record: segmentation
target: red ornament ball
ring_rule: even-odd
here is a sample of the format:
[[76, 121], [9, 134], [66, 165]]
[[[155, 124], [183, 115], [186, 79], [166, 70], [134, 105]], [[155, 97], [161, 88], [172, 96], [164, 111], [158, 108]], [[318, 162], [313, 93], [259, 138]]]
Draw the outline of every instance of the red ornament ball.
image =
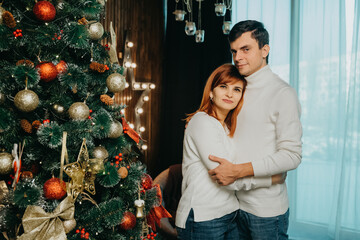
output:
[[65, 61], [61, 60], [56, 66], [56, 67], [58, 74], [63, 74], [67, 72], [67, 65]]
[[152, 188], [153, 180], [150, 175], [145, 173], [142, 177], [141, 182], [142, 187], [146, 190], [147, 190]]
[[53, 80], [57, 77], [58, 71], [54, 64], [50, 62], [42, 62], [36, 66], [40, 75], [40, 79], [45, 82], [49, 82]]
[[122, 220], [120, 224], [120, 227], [125, 230], [133, 229], [136, 224], [136, 218], [134, 214], [131, 212], [127, 211], [125, 212], [124, 212]]
[[58, 178], [52, 178], [48, 180], [47, 180], [44, 185], [43, 187], [44, 195], [47, 199], [54, 200], [59, 200], [63, 198], [66, 194], [66, 185], [64, 181], [63, 180], [60, 184], [60, 179]]
[[40, 1], [36, 3], [33, 8], [33, 12], [38, 20], [46, 22], [50, 22], [50, 21], [54, 20], [56, 14], [56, 10], [54, 6], [54, 5], [47, 1]]

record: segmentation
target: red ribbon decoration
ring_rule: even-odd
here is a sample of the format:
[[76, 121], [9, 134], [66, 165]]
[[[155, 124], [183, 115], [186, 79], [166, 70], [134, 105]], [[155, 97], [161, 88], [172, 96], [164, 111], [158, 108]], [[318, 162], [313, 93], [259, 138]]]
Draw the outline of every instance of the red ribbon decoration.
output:
[[124, 118], [122, 118], [122, 122], [124, 133], [128, 135], [129, 137], [137, 143], [139, 143], [140, 137], [138, 133], [130, 127]]
[[151, 209], [148, 215], [146, 216], [148, 225], [155, 231], [156, 231], [156, 225], [160, 226], [160, 222], [161, 218], [170, 218], [172, 217], [170, 213], [161, 205], [162, 199], [162, 195], [159, 183], [154, 186], [157, 190], [157, 194], [156, 195], [158, 198], [160, 203], [159, 206], [158, 206], [151, 208]]

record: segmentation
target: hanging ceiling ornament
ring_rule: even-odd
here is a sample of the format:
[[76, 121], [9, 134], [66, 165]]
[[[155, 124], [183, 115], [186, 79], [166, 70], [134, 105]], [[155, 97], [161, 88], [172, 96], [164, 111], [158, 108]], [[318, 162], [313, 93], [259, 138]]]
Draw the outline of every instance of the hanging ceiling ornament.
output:
[[[175, 7], [175, 11], [173, 13], [175, 16], [175, 20], [178, 21], [183, 21], [184, 19], [184, 17], [186, 13], [186, 11], [178, 9], [177, 8], [179, 1], [180, 0], [175, 0], [176, 4]], [[182, 3], [184, 9], [184, 5], [182, 1]]]
[[187, 9], [189, 13], [189, 21], [186, 21], [185, 29], [185, 33], [189, 36], [193, 36], [194, 35], [196, 31], [196, 27], [195, 22], [193, 22], [192, 4], [192, 0], [184, 0], [185, 3], [187, 7]]
[[198, 15], [198, 29], [195, 34], [195, 39], [196, 43], [200, 43], [204, 42], [204, 40], [205, 30], [201, 30], [201, 4], [202, 0], [196, 0], [199, 2]]
[[231, 29], [231, 23], [232, 25], [231, 18], [232, 2], [232, 0], [226, 0], [226, 7], [228, 11], [229, 9], [229, 13], [228, 15], [230, 16], [230, 20], [228, 22], [226, 19], [226, 14], [224, 15], [224, 19], [222, 29], [224, 34], [227, 35], [230, 33]]
[[216, 16], [225, 16], [226, 12], [226, 4], [225, 6], [224, 2], [220, 3], [215, 3], [215, 10]]

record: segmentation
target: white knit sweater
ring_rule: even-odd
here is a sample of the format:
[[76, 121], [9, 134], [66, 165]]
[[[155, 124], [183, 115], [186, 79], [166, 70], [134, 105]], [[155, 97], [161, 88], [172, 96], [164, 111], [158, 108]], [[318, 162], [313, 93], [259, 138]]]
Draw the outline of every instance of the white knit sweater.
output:
[[178, 206], [176, 220], [176, 226], [185, 228], [185, 224], [191, 208], [193, 208], [194, 214], [194, 220], [197, 222], [210, 220], [221, 217], [234, 211], [239, 209], [239, 204], [234, 190], [245, 189], [249, 190], [260, 187], [269, 187], [271, 184], [271, 177], [258, 178], [247, 178], [237, 181], [229, 187], [221, 187], [213, 181], [208, 174], [208, 170], [216, 167], [219, 164], [208, 159], [209, 154], [228, 159], [234, 159], [234, 143], [233, 139], [227, 136], [227, 133], [219, 121], [203, 112], [199, 112], [192, 117], [185, 131], [184, 142], [182, 171], [183, 175], [182, 188], [182, 196]]
[[[302, 134], [302, 128], [300, 120], [300, 105], [295, 90], [270, 70], [269, 66], [265, 66], [257, 72], [246, 78], [248, 82], [244, 97], [244, 105], [238, 117], [238, 123], [234, 137], [236, 148], [236, 163], [252, 162], [254, 172], [254, 176], [270, 176], [274, 174], [285, 172], [296, 168], [301, 163], [302, 144], [301, 140]], [[240, 209], [261, 217], [270, 217], [284, 214], [287, 210], [289, 205], [288, 201], [286, 183], [274, 185], [268, 188], [261, 188], [250, 191], [237, 190], [237, 196], [239, 200]]]

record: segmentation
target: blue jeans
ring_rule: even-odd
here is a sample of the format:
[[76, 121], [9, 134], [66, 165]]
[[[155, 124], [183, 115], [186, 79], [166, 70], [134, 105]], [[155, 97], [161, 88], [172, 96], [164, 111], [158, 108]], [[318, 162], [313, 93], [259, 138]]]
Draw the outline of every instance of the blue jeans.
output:
[[289, 209], [285, 214], [273, 217], [258, 217], [254, 215], [241, 210], [239, 210], [238, 218], [239, 230], [239, 240], [281, 240], [288, 239], [287, 233], [289, 222]]
[[223, 240], [221, 239], [228, 240], [238, 240], [239, 232], [238, 233], [237, 219], [238, 211], [235, 211], [222, 217], [215, 219], [207, 221], [197, 222], [194, 221], [194, 215], [192, 208], [187, 219], [185, 229], [177, 227], [178, 239], [185, 240]]

